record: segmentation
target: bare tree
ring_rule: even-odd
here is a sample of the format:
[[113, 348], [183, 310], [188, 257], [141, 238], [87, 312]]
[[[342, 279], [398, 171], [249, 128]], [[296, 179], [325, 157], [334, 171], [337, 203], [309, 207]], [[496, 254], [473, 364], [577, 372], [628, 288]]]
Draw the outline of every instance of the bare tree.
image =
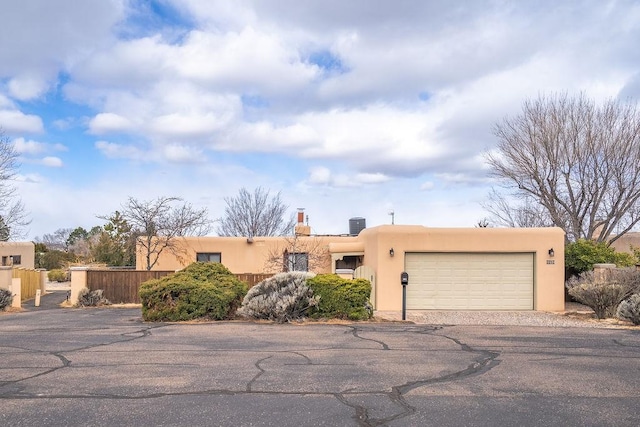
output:
[[74, 230], [70, 228], [61, 228], [51, 233], [44, 234], [42, 237], [37, 237], [34, 239], [36, 243], [43, 243], [48, 249], [53, 250], [68, 251], [69, 247], [69, 238], [71, 234]]
[[320, 238], [313, 236], [300, 236], [296, 234], [285, 238], [282, 244], [278, 245], [269, 251], [265, 263], [265, 272], [274, 273], [292, 271], [323, 271], [330, 267], [331, 263], [331, 259], [327, 245]]
[[131, 197], [123, 207], [122, 216], [131, 227], [132, 232], [138, 236], [137, 240], [145, 255], [145, 267], [148, 271], [155, 266], [162, 252], [167, 250], [179, 256], [183, 249], [181, 237], [190, 236], [199, 236], [207, 234], [210, 229], [210, 222], [208, 218], [207, 208], [196, 209], [179, 198], [171, 197], [160, 197], [154, 200], [141, 201]]
[[10, 237], [10, 230], [9, 226], [5, 223], [1, 215], [0, 217], [0, 241], [8, 241]]
[[224, 217], [218, 220], [217, 233], [221, 236], [237, 236], [250, 238], [260, 236], [278, 236], [291, 234], [295, 223], [293, 216], [286, 218], [288, 207], [281, 200], [279, 191], [275, 196], [270, 197], [270, 192], [257, 187], [252, 194], [244, 188], [240, 189], [239, 193], [236, 197], [225, 198], [226, 205]]
[[21, 200], [17, 197], [16, 188], [13, 184], [16, 175], [16, 171], [19, 166], [18, 161], [18, 155], [14, 147], [0, 128], [0, 212], [4, 225], [4, 232], [8, 234], [7, 240], [24, 237], [25, 231], [25, 227], [29, 225], [30, 221]]
[[529, 196], [521, 195], [518, 197], [516, 202], [509, 202], [505, 196], [494, 189], [490, 193], [488, 197], [488, 201], [481, 205], [489, 212], [494, 223], [508, 227], [549, 227], [554, 225], [543, 207]]
[[494, 126], [494, 133], [498, 139], [496, 150], [488, 153], [487, 160], [494, 176], [502, 180], [503, 184], [524, 201], [525, 207], [529, 201], [539, 205], [549, 223], [563, 228], [571, 241], [586, 238], [612, 242], [635, 226], [640, 220], [640, 113], [634, 103], [624, 104], [614, 100], [597, 105], [582, 94], [573, 98], [565, 94], [525, 101], [521, 114], [504, 120]]

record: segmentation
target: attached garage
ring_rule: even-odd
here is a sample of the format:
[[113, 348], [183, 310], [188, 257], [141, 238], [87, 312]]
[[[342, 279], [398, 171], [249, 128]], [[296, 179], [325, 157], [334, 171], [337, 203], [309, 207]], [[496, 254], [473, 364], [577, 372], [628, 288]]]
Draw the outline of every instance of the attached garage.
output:
[[534, 310], [534, 253], [405, 253], [405, 270], [409, 275], [409, 284], [407, 288], [407, 309], [458, 310]]

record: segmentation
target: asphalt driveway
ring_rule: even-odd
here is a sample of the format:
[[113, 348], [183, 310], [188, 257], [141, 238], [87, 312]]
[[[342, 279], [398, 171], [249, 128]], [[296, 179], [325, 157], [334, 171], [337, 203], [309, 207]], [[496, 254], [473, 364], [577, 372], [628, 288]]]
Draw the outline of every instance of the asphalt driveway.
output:
[[183, 324], [150, 324], [141, 322], [139, 309], [54, 309], [0, 315], [0, 425], [15, 426], [72, 425], [111, 426], [115, 425], [302, 426], [439, 426], [554, 425], [637, 426], [640, 413], [640, 332], [631, 330], [581, 328], [492, 326], [432, 326], [396, 322], [337, 324], [278, 325], [263, 323], [227, 322]]

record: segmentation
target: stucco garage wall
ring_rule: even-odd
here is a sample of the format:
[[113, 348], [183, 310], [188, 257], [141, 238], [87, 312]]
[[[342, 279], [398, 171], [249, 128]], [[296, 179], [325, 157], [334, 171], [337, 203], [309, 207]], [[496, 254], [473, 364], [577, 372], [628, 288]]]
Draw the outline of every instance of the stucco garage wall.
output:
[[[534, 310], [560, 311], [564, 309], [564, 232], [558, 228], [503, 229], [499, 228], [428, 228], [421, 226], [387, 225], [363, 230], [358, 237], [364, 242], [367, 264], [377, 271], [377, 284], [375, 305], [377, 310], [400, 310], [402, 306], [402, 287], [400, 283], [400, 275], [405, 268], [405, 253], [412, 253], [532, 253], [534, 261], [534, 302], [533, 306]], [[550, 257], [548, 253], [552, 247], [556, 256]], [[391, 257], [389, 252], [392, 247], [395, 255]]]

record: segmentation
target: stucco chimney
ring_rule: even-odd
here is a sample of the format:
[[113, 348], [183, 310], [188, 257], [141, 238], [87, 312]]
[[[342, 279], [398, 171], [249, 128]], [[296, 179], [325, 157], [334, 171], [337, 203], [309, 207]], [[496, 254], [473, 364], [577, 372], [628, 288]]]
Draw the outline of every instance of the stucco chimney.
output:
[[297, 219], [297, 223], [295, 227], [294, 232], [296, 236], [308, 236], [311, 234], [311, 230], [310, 226], [304, 224], [304, 208], [298, 208]]

